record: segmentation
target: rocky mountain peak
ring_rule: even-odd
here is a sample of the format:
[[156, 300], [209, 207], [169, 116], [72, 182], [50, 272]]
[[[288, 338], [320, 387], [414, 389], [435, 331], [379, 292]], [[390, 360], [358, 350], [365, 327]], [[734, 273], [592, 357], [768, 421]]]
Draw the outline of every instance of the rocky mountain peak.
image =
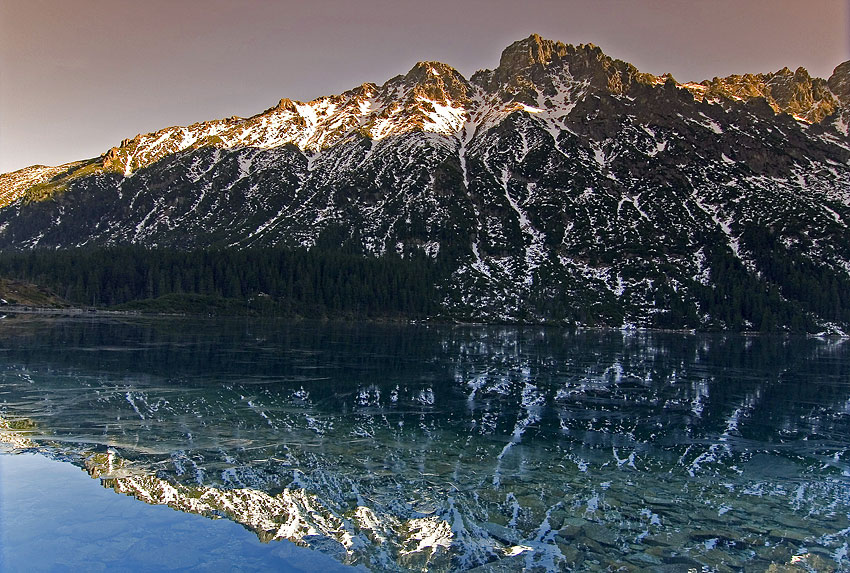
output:
[[836, 104], [834, 98], [830, 93], [825, 81], [819, 78], [812, 78], [806, 69], [799, 66], [793, 73], [786, 67], [775, 74], [766, 81], [768, 89], [768, 100], [776, 111], [788, 113], [814, 122], [819, 121], [834, 111]]
[[282, 98], [274, 109], [282, 111], [295, 111], [295, 103], [291, 99], [287, 98]]
[[827, 82], [828, 86], [831, 91], [840, 101], [846, 105], [850, 105], [850, 59], [838, 65], [834, 70]]
[[490, 91], [501, 91], [503, 99], [510, 99], [533, 106], [540, 96], [547, 97], [557, 92], [565, 83], [584, 84], [594, 89], [609, 93], [622, 94], [627, 93], [635, 82], [651, 84], [655, 82], [655, 77], [649, 74], [641, 74], [633, 65], [609, 57], [597, 46], [590, 44], [571, 45], [544, 39], [535, 33], [527, 38], [514, 43], [503, 51], [498, 68], [492, 71], [482, 71], [473, 76], [472, 81]]
[[467, 80], [454, 68], [444, 63], [433, 61], [422, 61], [416, 63], [404, 77], [394, 78], [387, 83], [399, 83], [399, 79], [407, 87], [411, 89], [414, 95], [444, 104], [448, 101], [458, 103], [466, 101], [469, 88]]
[[801, 66], [802, 67], [798, 67], [794, 74], [794, 80], [801, 83], [804, 82], [811, 81], [811, 76], [805, 68]]
[[726, 99], [748, 101], [755, 98], [762, 98], [777, 113], [788, 113], [801, 120], [811, 123], [819, 122], [834, 112], [838, 103], [830, 91], [826, 81], [820, 78], [812, 78], [805, 68], [799, 67], [793, 72], [786, 66], [774, 73], [734, 75], [703, 82], [706, 87], [705, 97], [712, 99]]
[[564, 43], [547, 40], [536, 34], [532, 34], [527, 38], [513, 43], [502, 52], [498, 69], [506, 73], [522, 71], [535, 64], [546, 65], [550, 63], [554, 57], [563, 57], [566, 53], [567, 47]]

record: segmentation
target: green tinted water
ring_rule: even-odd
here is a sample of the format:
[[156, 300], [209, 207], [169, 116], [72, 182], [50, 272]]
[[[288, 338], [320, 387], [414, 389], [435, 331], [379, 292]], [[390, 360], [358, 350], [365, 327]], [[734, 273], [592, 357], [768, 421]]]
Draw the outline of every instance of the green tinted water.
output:
[[14, 451], [39, 451], [85, 468], [107, 487], [150, 503], [239, 522], [266, 541], [287, 539], [345, 562], [379, 570], [681, 570], [847, 570], [850, 520], [850, 344], [834, 340], [502, 328], [295, 324], [255, 321], [168, 321], [38, 320], [21, 318], [0, 323], [0, 435]]

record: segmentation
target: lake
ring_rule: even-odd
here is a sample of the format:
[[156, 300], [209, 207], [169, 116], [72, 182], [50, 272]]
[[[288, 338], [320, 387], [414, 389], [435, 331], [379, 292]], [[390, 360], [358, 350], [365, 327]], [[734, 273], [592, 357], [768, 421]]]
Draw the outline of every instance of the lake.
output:
[[623, 570], [676, 571], [850, 570], [850, 341], [836, 339], [500, 327], [348, 324], [246, 320], [15, 317], [0, 319], [0, 569], [9, 570], [123, 569], [170, 570], [240, 569], [419, 571]]

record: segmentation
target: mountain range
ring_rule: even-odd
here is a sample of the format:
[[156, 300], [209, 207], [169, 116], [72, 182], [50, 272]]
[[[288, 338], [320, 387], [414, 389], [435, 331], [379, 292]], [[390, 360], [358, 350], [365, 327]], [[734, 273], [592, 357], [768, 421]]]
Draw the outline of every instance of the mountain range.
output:
[[0, 248], [6, 251], [123, 245], [186, 250], [201, 249], [307, 248], [331, 244], [370, 257], [427, 257], [450, 268], [437, 288], [442, 316], [460, 320], [694, 328], [847, 331], [850, 318], [850, 61], [839, 64], [829, 79], [812, 78], [804, 68], [680, 83], [669, 75], [655, 76], [608, 56], [592, 44], [573, 46], [532, 35], [505, 48], [498, 67], [467, 77], [439, 62], [418, 62], [407, 74], [309, 102], [285, 100], [250, 118], [233, 117], [135, 135], [95, 158], [56, 167], [35, 166], [0, 176]]

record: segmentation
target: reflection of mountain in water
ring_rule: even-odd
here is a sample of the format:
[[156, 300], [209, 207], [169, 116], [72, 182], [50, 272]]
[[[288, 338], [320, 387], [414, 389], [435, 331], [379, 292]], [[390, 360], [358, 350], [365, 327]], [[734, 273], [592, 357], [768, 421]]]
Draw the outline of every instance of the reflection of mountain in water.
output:
[[499, 559], [512, 566], [603, 568], [622, 565], [649, 567], [671, 564], [716, 568], [797, 561], [815, 567], [846, 567], [850, 458], [850, 354], [843, 343], [823, 340], [516, 329], [290, 325], [232, 322], [137, 323], [15, 320], [5, 324], [0, 379], [4, 417], [13, 422], [25, 418], [36, 424], [25, 432], [29, 440], [85, 465], [108, 486], [146, 501], [238, 521], [267, 539], [285, 538], [326, 551], [342, 560], [382, 569], [463, 569]]

